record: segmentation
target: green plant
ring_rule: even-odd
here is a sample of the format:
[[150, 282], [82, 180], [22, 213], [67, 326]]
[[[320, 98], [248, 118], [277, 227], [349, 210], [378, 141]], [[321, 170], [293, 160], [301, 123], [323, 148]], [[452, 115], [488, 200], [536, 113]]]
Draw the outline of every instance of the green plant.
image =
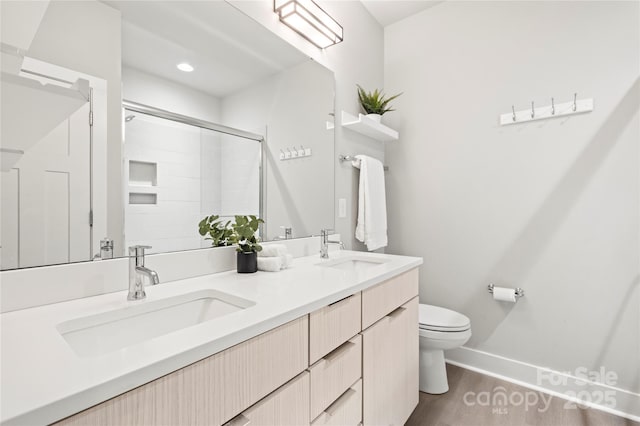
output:
[[372, 92], [367, 92], [359, 85], [357, 84], [359, 101], [363, 110], [368, 114], [378, 114], [382, 115], [388, 112], [395, 110], [390, 107], [389, 103], [401, 95], [401, 93], [395, 95], [387, 98], [382, 91], [376, 89]]
[[255, 235], [258, 229], [260, 223], [264, 223], [263, 220], [253, 215], [246, 216], [240, 215], [235, 215], [235, 222], [231, 226], [233, 230], [232, 242], [238, 245], [236, 251], [246, 253], [258, 252], [262, 250], [262, 246], [258, 242], [256, 235]]
[[198, 225], [199, 229], [199, 234], [202, 236], [209, 235], [205, 240], [212, 240], [212, 246], [218, 247], [219, 246], [229, 246], [233, 244], [233, 229], [229, 226], [231, 221], [224, 222], [220, 220], [218, 215], [207, 216], [200, 221]]

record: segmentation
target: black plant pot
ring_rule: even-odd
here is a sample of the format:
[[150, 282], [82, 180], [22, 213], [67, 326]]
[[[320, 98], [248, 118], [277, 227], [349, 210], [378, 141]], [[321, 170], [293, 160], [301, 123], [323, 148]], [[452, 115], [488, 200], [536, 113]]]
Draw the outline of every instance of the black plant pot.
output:
[[257, 270], [257, 252], [243, 253], [245, 252], [237, 252], [237, 273], [255, 273]]

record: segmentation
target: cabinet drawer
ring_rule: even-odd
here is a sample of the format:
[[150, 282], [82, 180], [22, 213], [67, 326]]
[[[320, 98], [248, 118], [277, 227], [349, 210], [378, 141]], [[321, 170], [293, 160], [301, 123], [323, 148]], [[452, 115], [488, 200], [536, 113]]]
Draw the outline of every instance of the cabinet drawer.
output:
[[300, 318], [190, 365], [63, 420], [55, 425], [84, 425], [91, 424], [124, 426], [129, 425], [219, 425], [226, 422], [305, 370], [308, 365], [308, 315]]
[[362, 329], [365, 329], [383, 317], [408, 301], [418, 295], [418, 269], [416, 268], [411, 270], [362, 292]]
[[419, 390], [419, 367], [418, 296], [387, 315], [373, 325], [362, 332], [363, 358], [363, 424], [368, 425], [403, 425], [418, 404]]
[[304, 372], [293, 380], [268, 396], [229, 422], [224, 426], [269, 425], [308, 425], [310, 420], [309, 417], [309, 372]]
[[354, 383], [361, 377], [362, 357], [362, 335], [357, 335], [321, 359], [310, 368], [310, 397], [311, 419], [315, 418], [337, 399]]
[[360, 424], [362, 420], [362, 379], [360, 379], [344, 393], [333, 403], [328, 407], [312, 422], [312, 426], [356, 426]]
[[310, 330], [309, 334], [310, 338], [310, 346], [309, 350], [310, 360], [309, 364], [312, 364], [328, 353], [335, 349], [347, 340], [361, 331], [361, 296], [359, 292], [351, 296], [316, 311], [310, 314], [309, 323]]

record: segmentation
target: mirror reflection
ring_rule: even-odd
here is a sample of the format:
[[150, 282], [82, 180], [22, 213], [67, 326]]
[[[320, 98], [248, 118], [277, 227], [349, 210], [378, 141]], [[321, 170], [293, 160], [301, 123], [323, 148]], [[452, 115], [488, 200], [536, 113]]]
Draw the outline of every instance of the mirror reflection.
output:
[[[225, 2], [43, 1], [41, 18], [27, 40], [11, 38], [10, 10], [3, 6], [2, 68], [2, 217], [0, 231], [0, 268], [9, 269], [123, 256], [129, 244], [153, 245], [152, 253], [209, 247], [198, 233], [197, 224], [204, 215], [257, 214], [267, 221], [261, 232], [264, 240], [309, 236], [333, 224], [333, 109], [334, 75]], [[188, 63], [192, 71], [182, 71], [177, 64]]]
[[[124, 145], [125, 181], [125, 246], [140, 245], [151, 245], [156, 252], [191, 249], [210, 246], [209, 242], [202, 239], [198, 233], [194, 233], [194, 225], [212, 212], [231, 220], [235, 214], [260, 216], [261, 150], [261, 141], [196, 126], [182, 120], [158, 117], [151, 108], [147, 115], [130, 105], [129, 109], [125, 108], [125, 141]], [[233, 174], [235, 166], [245, 170], [240, 180]]]

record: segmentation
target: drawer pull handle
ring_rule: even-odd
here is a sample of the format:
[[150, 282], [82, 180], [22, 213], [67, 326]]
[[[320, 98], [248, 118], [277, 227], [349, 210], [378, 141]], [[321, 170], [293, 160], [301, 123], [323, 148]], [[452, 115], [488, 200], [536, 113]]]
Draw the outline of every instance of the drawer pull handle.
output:
[[352, 396], [356, 394], [356, 390], [351, 388], [346, 391], [333, 403], [324, 411], [327, 415], [332, 416], [341, 409], [343, 405], [347, 403], [347, 402]]
[[388, 314], [387, 317], [392, 320], [396, 318], [402, 314], [406, 309], [405, 307], [401, 306]]
[[354, 297], [354, 295], [350, 295], [350, 296], [345, 297], [339, 300], [329, 304], [328, 307], [331, 307], [353, 297]]
[[356, 343], [349, 341], [348, 341], [343, 344], [322, 358], [323, 360], [324, 361], [329, 363], [336, 360], [349, 351], [350, 348], [354, 345], [356, 345]]
[[250, 424], [251, 420], [242, 414], [239, 414], [239, 415], [235, 417], [231, 420], [223, 425], [224, 426], [246, 426]]

